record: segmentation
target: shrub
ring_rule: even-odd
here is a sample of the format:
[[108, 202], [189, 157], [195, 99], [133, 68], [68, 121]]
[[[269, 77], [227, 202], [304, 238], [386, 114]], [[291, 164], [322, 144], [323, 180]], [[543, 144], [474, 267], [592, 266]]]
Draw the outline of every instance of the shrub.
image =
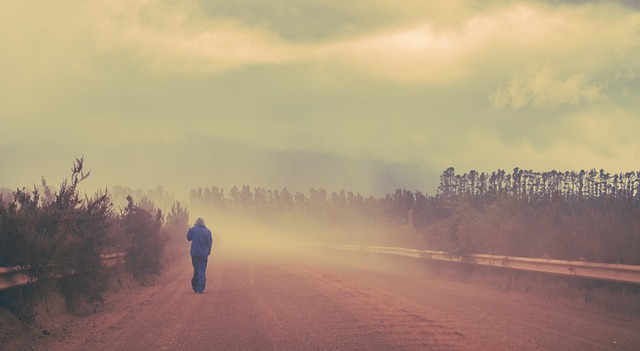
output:
[[176, 242], [183, 242], [185, 239], [185, 235], [189, 228], [189, 214], [186, 208], [181, 206], [181, 204], [179, 201], [175, 201], [171, 208], [170, 212], [168, 213], [165, 228], [169, 236], [169, 240]]
[[125, 234], [130, 240], [130, 245], [127, 250], [126, 256], [127, 266], [129, 270], [137, 280], [141, 281], [151, 274], [156, 275], [160, 273], [162, 266], [162, 258], [165, 242], [160, 232], [163, 222], [162, 212], [157, 210], [155, 216], [151, 215], [148, 211], [136, 205], [131, 196], [127, 197], [128, 204], [122, 215], [122, 224]]
[[85, 296], [91, 299], [99, 299], [106, 288], [105, 280], [106, 272], [101, 263], [100, 255], [107, 242], [108, 219], [112, 216], [112, 207], [107, 194], [99, 194], [92, 198], [80, 198], [78, 191], [78, 184], [90, 175], [83, 170], [83, 157], [75, 161], [72, 170], [71, 181], [65, 179], [56, 193], [49, 193], [42, 200], [36, 188], [30, 192], [25, 189], [19, 189], [14, 192], [12, 201], [6, 204], [0, 202], [0, 266], [24, 266], [30, 278], [41, 283], [51, 277], [63, 277], [62, 289], [70, 304], [76, 296]]

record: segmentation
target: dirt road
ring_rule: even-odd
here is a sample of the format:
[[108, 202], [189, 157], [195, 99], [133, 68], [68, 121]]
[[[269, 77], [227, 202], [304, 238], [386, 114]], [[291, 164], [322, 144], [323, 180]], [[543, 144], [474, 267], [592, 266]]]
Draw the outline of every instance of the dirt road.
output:
[[246, 254], [230, 251], [217, 253], [209, 261], [207, 289], [203, 295], [195, 294], [190, 287], [191, 262], [187, 256], [170, 267], [156, 285], [137, 291], [108, 311], [85, 317], [63, 333], [51, 335], [30, 346], [33, 350], [640, 350], [640, 321], [634, 318], [586, 309], [577, 309], [516, 293], [507, 293], [444, 279], [433, 278], [420, 269], [398, 269], [384, 265], [378, 267], [372, 262], [342, 262], [309, 254], [274, 253]]

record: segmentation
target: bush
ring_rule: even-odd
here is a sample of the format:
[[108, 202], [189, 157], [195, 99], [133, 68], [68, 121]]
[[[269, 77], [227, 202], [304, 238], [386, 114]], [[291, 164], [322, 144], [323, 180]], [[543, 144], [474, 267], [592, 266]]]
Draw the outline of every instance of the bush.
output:
[[181, 204], [179, 201], [175, 201], [171, 208], [171, 210], [167, 216], [165, 228], [169, 236], [169, 240], [173, 242], [178, 242], [182, 243], [185, 239], [185, 236], [189, 228], [189, 214], [186, 208], [181, 206]]
[[30, 278], [41, 283], [50, 277], [64, 277], [63, 291], [68, 299], [67, 303], [71, 303], [72, 297], [85, 296], [91, 299], [99, 299], [106, 288], [105, 279], [106, 272], [101, 263], [100, 255], [107, 243], [108, 220], [112, 213], [112, 207], [107, 194], [98, 194], [93, 199], [80, 198], [77, 187], [80, 182], [88, 177], [89, 173], [83, 172], [83, 158], [75, 160], [70, 183], [65, 178], [56, 194], [48, 193], [43, 201], [37, 189], [30, 192], [25, 189], [18, 189], [13, 194], [13, 199], [6, 204], [0, 202], [0, 266], [24, 266]]
[[121, 222], [126, 236], [130, 239], [130, 246], [128, 247], [126, 255], [127, 267], [136, 279], [140, 281], [144, 280], [149, 275], [158, 275], [162, 267], [162, 257], [164, 250], [165, 243], [160, 231], [163, 223], [163, 219], [161, 211], [157, 210], [154, 217], [146, 210], [136, 205], [131, 196], [127, 197], [128, 204], [123, 213]]

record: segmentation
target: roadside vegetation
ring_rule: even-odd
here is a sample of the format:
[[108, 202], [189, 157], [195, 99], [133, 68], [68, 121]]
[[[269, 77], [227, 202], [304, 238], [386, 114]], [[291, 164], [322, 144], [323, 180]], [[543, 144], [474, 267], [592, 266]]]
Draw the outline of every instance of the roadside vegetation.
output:
[[54, 291], [62, 295], [68, 308], [73, 309], [75, 303], [100, 301], [108, 286], [111, 275], [116, 274], [114, 270], [104, 266], [102, 256], [118, 252], [126, 255], [126, 271], [141, 282], [161, 272], [164, 248], [170, 236], [169, 231], [185, 230], [188, 214], [178, 203], [171, 211], [165, 228], [163, 212], [147, 200], [145, 208], [136, 203], [131, 196], [127, 197], [127, 207], [116, 211], [107, 192], [100, 192], [91, 197], [81, 195], [78, 189], [79, 184], [91, 174], [84, 169], [84, 159], [75, 159], [70, 178], [63, 181], [57, 191], [52, 190], [43, 179], [40, 187], [18, 189], [10, 194], [3, 193], [0, 203], [0, 267], [20, 266], [34, 283], [22, 288], [0, 291], [0, 305], [25, 322], [30, 322], [34, 319], [33, 304], [46, 292]]

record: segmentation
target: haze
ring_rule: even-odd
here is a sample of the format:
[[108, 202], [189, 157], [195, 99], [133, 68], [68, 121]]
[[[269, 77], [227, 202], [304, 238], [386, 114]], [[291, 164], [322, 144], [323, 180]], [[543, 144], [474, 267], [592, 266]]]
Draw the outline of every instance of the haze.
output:
[[401, 1], [308, 1], [278, 0], [262, 4], [247, 0], [190, 0], [168, 1], [116, 0], [87, 2], [75, 0], [47, 1], [4, 1], [0, 13], [0, 98], [2, 130], [0, 141], [0, 187], [16, 188], [39, 183], [41, 175], [54, 184], [68, 175], [74, 157], [83, 155], [92, 174], [85, 185], [89, 190], [117, 185], [146, 188], [162, 186], [184, 199], [193, 187], [216, 185], [226, 189], [239, 184], [304, 191], [312, 187], [383, 195], [399, 187], [435, 193], [439, 174], [450, 165], [460, 172], [520, 168], [542, 171], [604, 168], [613, 173], [637, 169], [640, 159], [640, 98], [640, 9], [635, 1]]

